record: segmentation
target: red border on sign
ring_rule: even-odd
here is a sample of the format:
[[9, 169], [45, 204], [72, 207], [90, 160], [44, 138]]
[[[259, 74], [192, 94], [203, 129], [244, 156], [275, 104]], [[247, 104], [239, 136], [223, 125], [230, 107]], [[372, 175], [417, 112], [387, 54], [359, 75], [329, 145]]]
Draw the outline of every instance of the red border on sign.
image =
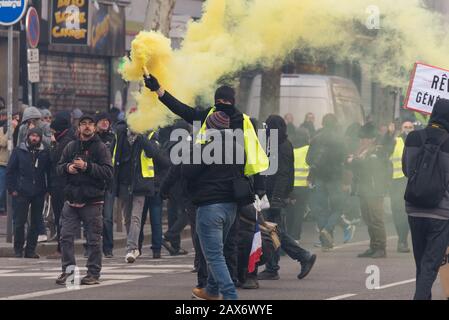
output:
[[[40, 21], [39, 16], [36, 9], [34, 7], [30, 7], [27, 14], [26, 29], [26, 35], [28, 43], [30, 46], [30, 48], [34, 49], [38, 46], [40, 39]], [[32, 41], [32, 40], [29, 35], [30, 34], [29, 27], [30, 29], [31, 19], [33, 15], [36, 16], [38, 23], [38, 39], [37, 37], [36, 41]]]
[[430, 114], [432, 113], [428, 113], [421, 110], [417, 110], [408, 106], [408, 104], [410, 97], [411, 90], [413, 86], [415, 78], [416, 70], [418, 65], [421, 65], [441, 70], [449, 72], [449, 70], [439, 67], [424, 63], [420, 62], [416, 62], [412, 71], [406, 98], [403, 108], [409, 110], [425, 114]]

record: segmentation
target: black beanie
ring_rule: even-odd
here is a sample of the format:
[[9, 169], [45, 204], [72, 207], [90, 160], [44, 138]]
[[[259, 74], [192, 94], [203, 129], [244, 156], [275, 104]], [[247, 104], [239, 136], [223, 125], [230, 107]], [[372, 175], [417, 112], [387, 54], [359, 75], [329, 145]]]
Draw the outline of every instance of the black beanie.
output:
[[97, 124], [100, 120], [105, 119], [106, 119], [110, 122], [111, 122], [109, 114], [102, 112], [101, 113], [97, 113], [95, 116], [95, 123]]
[[27, 134], [27, 138], [32, 134], [37, 134], [42, 140], [42, 136], [43, 134], [42, 129], [41, 129], [37, 127], [30, 129]]
[[[71, 127], [70, 118], [70, 114], [66, 112], [58, 112], [55, 116], [54, 120], [50, 123], [50, 128], [55, 130], [57, 132], [61, 132]], [[68, 118], [67, 115], [67, 113], [68, 114]]]
[[215, 101], [216, 101], [220, 99], [227, 101], [233, 104], [234, 106], [235, 102], [235, 93], [234, 89], [228, 86], [222, 86], [218, 88], [215, 93]]

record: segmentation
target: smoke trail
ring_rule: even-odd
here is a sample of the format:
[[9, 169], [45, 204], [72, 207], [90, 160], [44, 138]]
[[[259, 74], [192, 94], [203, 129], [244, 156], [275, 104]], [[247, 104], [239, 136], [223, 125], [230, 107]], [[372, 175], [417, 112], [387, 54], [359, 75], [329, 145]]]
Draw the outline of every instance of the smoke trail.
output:
[[[123, 78], [128, 81], [141, 81], [144, 66], [159, 79], [162, 85], [184, 102], [192, 104], [196, 96], [211, 96], [218, 80], [225, 75], [234, 74], [246, 67], [260, 65], [268, 67], [283, 60], [295, 50], [307, 49], [318, 58], [332, 58], [337, 61], [358, 61], [371, 67], [373, 75], [381, 84], [402, 87], [407, 85], [409, 72], [414, 62], [418, 60], [443, 67], [449, 67], [449, 62], [445, 55], [449, 48], [447, 36], [443, 30], [442, 17], [423, 8], [418, 0], [228, 0], [208, 0], [204, 5], [204, 15], [200, 21], [190, 23], [181, 50], [172, 51], [168, 40], [156, 32], [141, 32], [132, 43], [131, 60], [124, 65]], [[140, 110], [129, 116], [129, 122], [135, 130], [142, 131], [169, 123], [170, 112], [160, 104], [156, 96], [146, 89], [142, 89], [142, 93], [136, 93]], [[366, 23], [369, 17], [367, 7], [378, 6], [381, 16], [380, 30], [368, 30]]]

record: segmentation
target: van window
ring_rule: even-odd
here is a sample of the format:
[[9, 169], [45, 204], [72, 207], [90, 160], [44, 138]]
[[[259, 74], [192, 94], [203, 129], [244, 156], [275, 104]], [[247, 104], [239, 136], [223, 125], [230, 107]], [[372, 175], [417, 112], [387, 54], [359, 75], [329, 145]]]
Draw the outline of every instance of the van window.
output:
[[361, 109], [360, 100], [359, 95], [355, 87], [344, 85], [334, 83], [332, 86], [336, 116], [343, 122], [342, 124], [346, 127], [355, 122], [362, 123], [363, 121], [363, 115]]

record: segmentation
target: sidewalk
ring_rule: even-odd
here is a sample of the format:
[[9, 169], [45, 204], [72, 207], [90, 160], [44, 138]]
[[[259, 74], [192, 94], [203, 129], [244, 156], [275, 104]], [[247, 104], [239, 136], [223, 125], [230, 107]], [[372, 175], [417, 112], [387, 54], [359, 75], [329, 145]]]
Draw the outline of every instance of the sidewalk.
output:
[[[6, 243], [6, 216], [0, 216], [0, 257], [14, 257], [13, 243]], [[126, 246], [126, 232], [119, 233], [115, 231], [115, 225], [114, 228], [114, 255], [125, 255], [124, 249]], [[40, 242], [37, 247], [37, 252], [42, 258], [55, 252], [57, 247], [57, 242]], [[151, 226], [149, 222], [146, 222], [144, 229], [144, 233], [145, 237], [144, 242], [144, 246], [151, 243]], [[84, 249], [83, 246], [85, 239], [79, 239], [75, 241], [75, 250], [76, 254], [83, 254]], [[190, 238], [190, 226], [187, 226], [181, 234], [182, 239]], [[166, 223], [166, 219], [163, 219], [163, 231], [166, 231], [168, 227]]]

